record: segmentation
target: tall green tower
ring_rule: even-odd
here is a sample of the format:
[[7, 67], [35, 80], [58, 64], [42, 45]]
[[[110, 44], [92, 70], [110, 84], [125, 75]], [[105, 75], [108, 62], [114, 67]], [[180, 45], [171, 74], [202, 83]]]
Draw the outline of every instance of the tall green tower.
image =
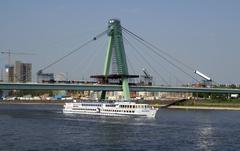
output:
[[[108, 30], [109, 42], [106, 55], [103, 74], [105, 77], [105, 79], [106, 81], [110, 71], [110, 67], [112, 67], [112, 70], [113, 74], [118, 75], [120, 78], [122, 83], [122, 87], [123, 91], [124, 99], [130, 99], [130, 94], [128, 80], [128, 70], [126, 56], [124, 48], [123, 40], [122, 35], [122, 30], [121, 25], [119, 20], [115, 19], [110, 19], [108, 23]], [[105, 98], [105, 92], [102, 93], [102, 98]]]

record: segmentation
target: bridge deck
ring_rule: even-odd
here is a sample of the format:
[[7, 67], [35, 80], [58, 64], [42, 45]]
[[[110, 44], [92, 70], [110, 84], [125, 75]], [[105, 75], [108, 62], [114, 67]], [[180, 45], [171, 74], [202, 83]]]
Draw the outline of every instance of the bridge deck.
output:
[[[101, 90], [110, 91], [122, 91], [122, 87], [118, 85], [99, 85], [79, 84], [52, 84], [32, 83], [0, 83], [0, 90], [80, 90], [85, 91], [83, 90], [103, 91]], [[240, 94], [240, 89], [236, 89], [216, 88], [204, 88], [184, 87], [175, 87], [155, 86], [130, 86], [130, 90], [132, 91], [136, 91], [141, 92], [139, 91], [148, 92], [195, 92], [202, 93], [200, 92], [207, 93], [217, 93], [236, 94]]]

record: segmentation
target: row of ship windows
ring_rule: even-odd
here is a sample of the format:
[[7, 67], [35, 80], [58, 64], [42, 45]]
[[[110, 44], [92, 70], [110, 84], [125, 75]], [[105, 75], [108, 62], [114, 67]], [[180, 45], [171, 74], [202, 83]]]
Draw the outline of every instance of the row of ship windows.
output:
[[[136, 111], [130, 110], [109, 110], [105, 109], [102, 111], [115, 112], [124, 112], [127, 113], [125, 112], [129, 113], [133, 113]], [[86, 109], [77, 108], [73, 108], [73, 110], [85, 110], [92, 111], [96, 111], [96, 109], [88, 109], [84, 108]]]
[[106, 107], [115, 107], [117, 105], [107, 104]]
[[96, 109], [88, 109], [84, 108], [86, 109], [77, 108], [73, 108], [73, 110], [85, 110], [92, 111], [96, 111]]
[[147, 105], [120, 105], [120, 108], [147, 108]]
[[[147, 105], [120, 105], [120, 108], [147, 108]], [[100, 107], [103, 105], [99, 104], [82, 104], [82, 106], [89, 106]], [[114, 107], [117, 105], [106, 105], [106, 107]], [[75, 107], [79, 107], [77, 106], [72, 106]]]
[[105, 109], [102, 111], [115, 112], [121, 112], [134, 113], [136, 111], [130, 110], [109, 110]]
[[82, 104], [82, 106], [96, 106], [101, 107], [101, 104]]
[[[88, 106], [101, 107], [103, 105], [99, 104], [82, 104], [82, 106]], [[106, 107], [116, 107], [116, 105], [106, 105]], [[75, 105], [72, 107], [78, 107], [78, 105], [75, 106]]]

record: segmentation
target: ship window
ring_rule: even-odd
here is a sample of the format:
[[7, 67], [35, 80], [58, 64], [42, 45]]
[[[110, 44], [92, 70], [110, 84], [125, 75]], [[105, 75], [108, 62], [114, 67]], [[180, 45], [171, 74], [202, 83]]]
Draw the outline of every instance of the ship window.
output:
[[115, 107], [117, 105], [113, 105], [109, 104], [110, 105], [106, 105], [106, 107]]

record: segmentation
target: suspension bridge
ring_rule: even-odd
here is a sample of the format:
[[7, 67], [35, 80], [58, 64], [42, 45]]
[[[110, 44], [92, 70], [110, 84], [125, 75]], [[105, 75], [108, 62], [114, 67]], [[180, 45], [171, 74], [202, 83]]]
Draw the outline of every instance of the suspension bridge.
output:
[[[97, 91], [101, 91], [101, 99], [104, 99], [107, 91], [123, 91], [124, 99], [130, 99], [130, 91], [147, 92], [175, 92], [210, 93], [235, 94], [240, 94], [240, 89], [218, 88], [208, 87], [204, 88], [190, 87], [186, 87], [147, 85], [133, 85], [128, 81], [135, 78], [139, 75], [129, 74], [128, 65], [129, 62], [127, 58], [124, 46], [124, 41], [129, 44], [132, 49], [136, 51], [139, 50], [129, 41], [129, 37], [130, 37], [141, 44], [147, 49], [151, 51], [154, 55], [160, 58], [196, 82], [200, 81], [179, 66], [182, 65], [190, 70], [194, 71], [193, 68], [167, 53], [157, 47], [131, 31], [121, 25], [119, 20], [115, 19], [111, 19], [108, 23], [108, 28], [103, 32], [97, 35], [93, 38], [89, 40], [84, 43], [79, 47], [71, 51], [62, 57], [56, 60], [39, 70], [41, 72], [47, 69], [61, 61], [67, 57], [78, 51], [84, 47], [97, 40], [104, 35], [108, 34], [109, 40], [107, 50], [105, 58], [104, 67], [103, 73], [99, 75], [94, 75], [90, 77], [97, 79], [100, 83], [90, 84], [85, 84], [83, 83], [79, 84], [45, 83], [0, 83], [0, 90], [76, 90], [83, 91], [88, 90]], [[145, 59], [146, 65], [151, 68], [149, 60]], [[160, 78], [164, 81], [164, 77], [158, 74]], [[118, 81], [118, 83], [112, 83], [109, 81]], [[152, 70], [156, 73], [160, 72], [157, 70]], [[143, 54], [141, 54], [143, 61], [144, 59]], [[175, 60], [176, 63], [170, 60]]]

